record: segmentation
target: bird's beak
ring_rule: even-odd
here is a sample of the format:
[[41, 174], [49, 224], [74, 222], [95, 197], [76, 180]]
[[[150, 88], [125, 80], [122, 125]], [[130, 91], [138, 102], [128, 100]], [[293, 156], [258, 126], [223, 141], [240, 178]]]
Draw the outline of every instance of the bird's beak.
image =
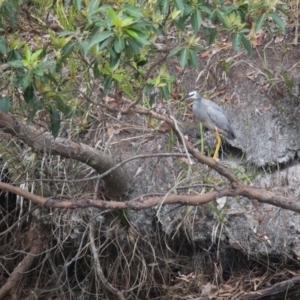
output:
[[180, 98], [180, 102], [181, 102], [191, 97], [188, 95], [184, 96], [181, 100]]

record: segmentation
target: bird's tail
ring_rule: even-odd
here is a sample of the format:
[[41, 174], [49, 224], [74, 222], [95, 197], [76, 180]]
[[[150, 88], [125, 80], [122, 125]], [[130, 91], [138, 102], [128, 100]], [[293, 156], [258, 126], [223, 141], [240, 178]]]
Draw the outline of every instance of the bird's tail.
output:
[[236, 137], [235, 133], [230, 125], [228, 124], [226, 133], [226, 137], [231, 140], [236, 139]]

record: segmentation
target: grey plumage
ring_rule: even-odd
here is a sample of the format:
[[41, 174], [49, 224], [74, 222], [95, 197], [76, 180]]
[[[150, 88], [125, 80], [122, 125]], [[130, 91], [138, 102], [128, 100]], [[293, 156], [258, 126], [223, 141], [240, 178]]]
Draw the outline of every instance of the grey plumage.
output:
[[201, 94], [197, 91], [192, 91], [186, 96], [182, 100], [190, 98], [195, 100], [193, 104], [193, 113], [202, 124], [210, 130], [214, 132], [218, 131], [216, 132], [223, 134], [227, 138], [231, 140], [237, 138], [223, 110], [220, 106], [213, 102], [209, 100], [202, 98]]

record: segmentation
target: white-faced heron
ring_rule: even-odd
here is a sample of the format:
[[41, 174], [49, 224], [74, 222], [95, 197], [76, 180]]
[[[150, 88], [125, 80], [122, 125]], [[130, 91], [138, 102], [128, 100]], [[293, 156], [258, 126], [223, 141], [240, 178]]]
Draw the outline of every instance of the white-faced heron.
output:
[[213, 102], [209, 100], [202, 98], [201, 94], [197, 91], [191, 91], [188, 95], [184, 97], [181, 101], [187, 99], [194, 99], [193, 108], [193, 113], [197, 118], [205, 127], [214, 132], [217, 144], [213, 157], [214, 160], [218, 157], [218, 153], [221, 145], [221, 139], [219, 133], [225, 136], [226, 138], [231, 140], [237, 138], [224, 112], [220, 106]]

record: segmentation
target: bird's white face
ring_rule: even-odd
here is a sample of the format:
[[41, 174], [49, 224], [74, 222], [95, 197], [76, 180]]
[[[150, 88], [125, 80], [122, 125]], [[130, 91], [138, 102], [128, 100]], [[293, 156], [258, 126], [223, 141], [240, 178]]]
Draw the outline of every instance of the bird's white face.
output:
[[197, 92], [196, 91], [192, 91], [188, 94], [188, 98], [196, 99], [197, 97]]

